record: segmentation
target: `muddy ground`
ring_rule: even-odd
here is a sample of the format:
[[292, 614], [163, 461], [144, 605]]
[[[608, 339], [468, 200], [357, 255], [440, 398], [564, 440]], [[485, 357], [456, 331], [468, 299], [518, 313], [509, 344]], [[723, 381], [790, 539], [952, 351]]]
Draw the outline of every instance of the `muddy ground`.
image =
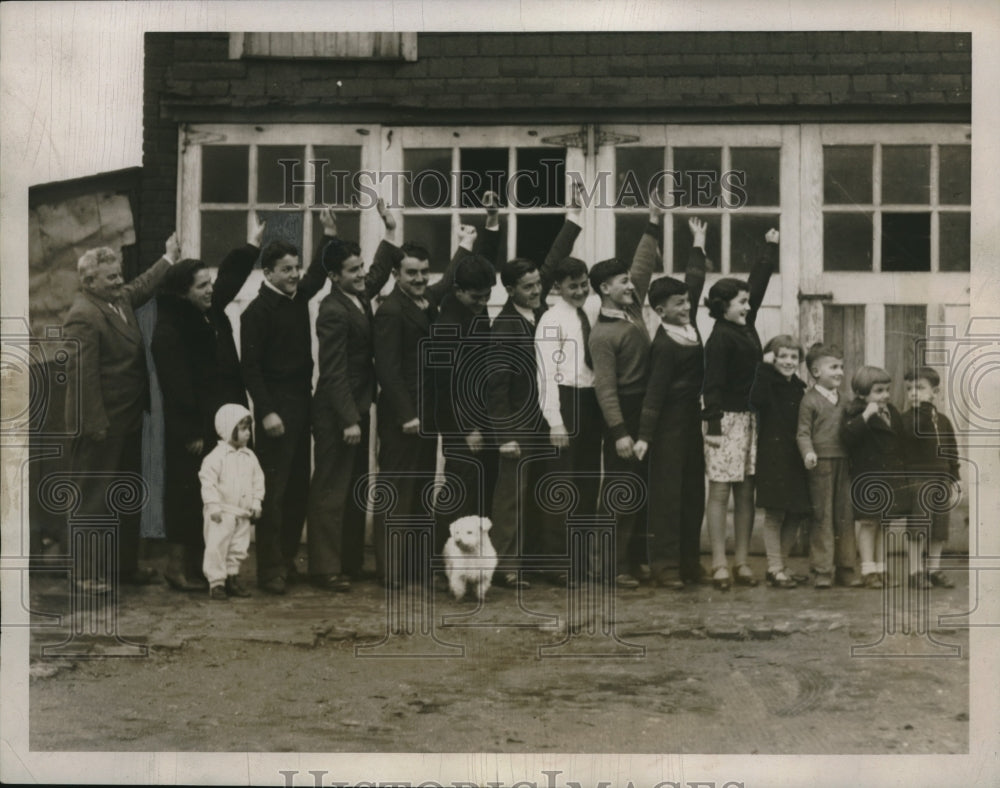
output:
[[[414, 636], [387, 638], [386, 592], [374, 583], [357, 583], [350, 594], [334, 594], [296, 585], [287, 596], [211, 602], [205, 596], [180, 594], [162, 585], [124, 590], [116, 609], [121, 639], [146, 646], [145, 657], [109, 656], [128, 647], [80, 637], [71, 648], [91, 658], [42, 656], [42, 648], [67, 640], [72, 616], [49, 628], [37, 617], [33, 635], [30, 699], [30, 745], [33, 750], [385, 752], [882, 753], [961, 753], [969, 750], [969, 630], [941, 626], [937, 617], [969, 610], [966, 573], [954, 572], [959, 588], [930, 593], [929, 631], [885, 639], [882, 595], [878, 591], [746, 588], [721, 593], [708, 585], [680, 592], [649, 588], [614, 593], [613, 605], [588, 617], [596, 634], [566, 641], [567, 590], [539, 583], [524, 591], [493, 588], [482, 611], [437, 592], [424, 637], [417, 617]], [[67, 581], [60, 573], [33, 573], [30, 594], [34, 611], [68, 612]], [[852, 646], [878, 643], [888, 658], [852, 656]], [[952, 659], [917, 658], [913, 654], [949, 654], [940, 643], [956, 646]], [[617, 637], [603, 636], [602, 621]], [[753, 566], [763, 576], [761, 558]]]

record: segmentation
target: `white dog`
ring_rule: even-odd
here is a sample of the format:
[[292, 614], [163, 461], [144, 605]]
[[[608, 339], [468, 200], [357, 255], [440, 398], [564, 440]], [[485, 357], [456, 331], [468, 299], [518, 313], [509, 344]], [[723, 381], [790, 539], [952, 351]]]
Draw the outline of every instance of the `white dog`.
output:
[[489, 538], [488, 532], [492, 526], [491, 520], [473, 515], [460, 518], [450, 525], [450, 537], [444, 547], [443, 554], [445, 559], [446, 573], [451, 591], [458, 601], [466, 595], [467, 585], [478, 587], [478, 599], [482, 601], [490, 587], [493, 575], [498, 562], [497, 554]]

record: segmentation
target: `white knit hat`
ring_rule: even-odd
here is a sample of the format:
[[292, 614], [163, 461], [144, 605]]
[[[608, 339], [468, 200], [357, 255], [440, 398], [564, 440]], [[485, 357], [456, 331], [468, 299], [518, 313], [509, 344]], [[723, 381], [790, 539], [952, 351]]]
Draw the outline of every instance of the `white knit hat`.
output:
[[250, 412], [245, 406], [235, 403], [227, 403], [219, 408], [215, 416], [215, 428], [217, 433], [222, 440], [228, 441], [232, 438], [233, 432], [239, 422], [246, 418], [252, 416]]

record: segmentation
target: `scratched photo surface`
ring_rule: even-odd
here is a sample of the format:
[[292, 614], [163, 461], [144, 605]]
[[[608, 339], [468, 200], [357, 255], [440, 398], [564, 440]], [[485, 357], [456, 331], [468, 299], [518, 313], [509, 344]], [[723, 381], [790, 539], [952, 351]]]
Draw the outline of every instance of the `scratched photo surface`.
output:
[[701, 786], [810, 785], [973, 784], [996, 771], [996, 529], [1000, 399], [994, 185], [998, 12], [973, 0], [911, 13], [878, 1], [824, 14], [743, 2], [716, 7], [578, 3], [519, 7], [421, 4], [29, 4], [1, 9], [3, 48], [3, 341], [3, 779], [14, 782], [320, 785]]

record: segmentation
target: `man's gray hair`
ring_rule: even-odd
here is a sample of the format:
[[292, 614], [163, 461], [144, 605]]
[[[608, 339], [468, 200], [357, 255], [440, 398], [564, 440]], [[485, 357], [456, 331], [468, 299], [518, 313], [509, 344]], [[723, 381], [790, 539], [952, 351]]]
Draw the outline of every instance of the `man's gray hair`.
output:
[[77, 269], [81, 282], [86, 283], [90, 281], [96, 273], [97, 267], [104, 264], [121, 262], [121, 258], [118, 252], [109, 247], [100, 247], [88, 250], [78, 259]]

